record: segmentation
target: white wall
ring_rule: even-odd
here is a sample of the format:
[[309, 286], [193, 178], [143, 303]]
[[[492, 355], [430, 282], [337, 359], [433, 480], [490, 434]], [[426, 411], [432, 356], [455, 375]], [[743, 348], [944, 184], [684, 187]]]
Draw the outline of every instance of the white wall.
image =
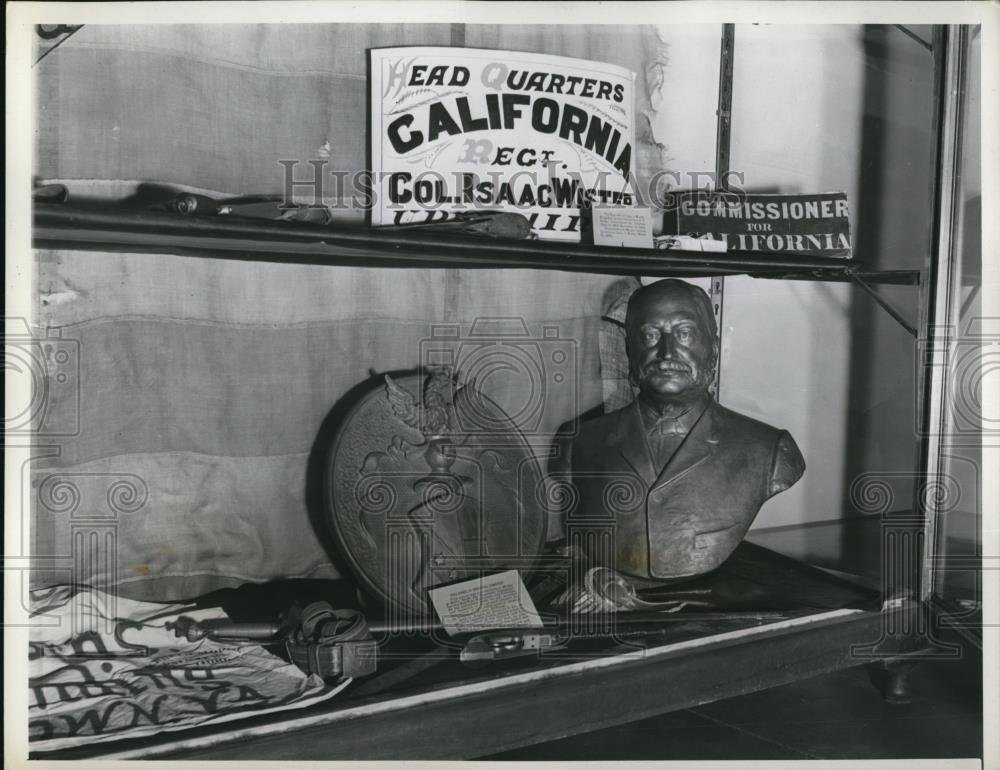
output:
[[[843, 486], [850, 345], [850, 306], [854, 289], [844, 284], [738, 278], [726, 279], [723, 324], [721, 402], [728, 407], [789, 430], [800, 446], [807, 463], [807, 472], [797, 486], [766, 503], [754, 527], [794, 524], [839, 517]], [[853, 205], [857, 198], [864, 66], [860, 27], [788, 27], [774, 25], [736, 27], [731, 170], [744, 173], [744, 186], [751, 191], [785, 193], [844, 191]]]
[[664, 168], [685, 178], [691, 172], [712, 172], [715, 165], [717, 90], [722, 24], [696, 24], [680, 26], [657, 26], [656, 33], [666, 45], [666, 64], [663, 81], [658, 91], [649, 95], [654, 112], [651, 116], [652, 135], [664, 146]]
[[[926, 48], [890, 27], [738, 25], [735, 36], [734, 95], [730, 169], [742, 173], [746, 190], [787, 194], [841, 190], [848, 194], [856, 259], [863, 264], [889, 268], [920, 268], [926, 252], [929, 209], [930, 56]], [[793, 433], [806, 459], [808, 471], [798, 485], [767, 503], [754, 525], [757, 529], [829, 520], [854, 513], [849, 501], [850, 482], [862, 471], [885, 472], [895, 491], [894, 508], [909, 506], [912, 479], [893, 475], [914, 470], [914, 340], [855, 286], [839, 283], [758, 280], [741, 277], [726, 279], [722, 337], [721, 403]], [[693, 184], [690, 173], [714, 170], [721, 25], [657, 27], [660, 39], [667, 43], [667, 76], [657, 94], [651, 94], [653, 136], [664, 145], [664, 168]], [[916, 323], [916, 289], [892, 286], [880, 291]], [[929, 29], [915, 30], [929, 40]]]
[[[866, 266], [890, 269], [921, 268], [928, 246], [932, 61], [928, 50], [891, 27], [740, 25], [736, 31], [731, 169], [745, 172], [744, 186], [752, 191], [785, 193], [843, 191], [849, 195], [855, 261]], [[915, 454], [914, 415], [914, 339], [857, 287], [849, 284], [756, 280], [744, 277], [726, 280], [721, 399], [729, 407], [791, 430], [808, 462], [803, 481], [767, 504], [755, 524], [756, 529], [826, 520], [856, 513], [849, 499], [850, 485], [860, 472], [883, 473], [894, 491], [893, 510], [910, 507]], [[918, 292], [913, 286], [878, 289], [916, 325]], [[929, 40], [929, 29], [915, 30]]]

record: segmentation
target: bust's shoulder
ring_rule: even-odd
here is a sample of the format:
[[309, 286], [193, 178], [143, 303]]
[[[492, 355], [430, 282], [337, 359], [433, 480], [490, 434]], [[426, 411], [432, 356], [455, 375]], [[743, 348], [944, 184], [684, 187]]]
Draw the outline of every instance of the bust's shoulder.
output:
[[579, 441], [586, 441], [599, 436], [606, 441], [611, 433], [616, 431], [623, 421], [635, 416], [635, 402], [631, 402], [625, 406], [610, 412], [585, 419], [579, 422], [575, 438]]
[[730, 444], [741, 444], [745, 447], [749, 444], [770, 453], [771, 461], [770, 479], [768, 495], [773, 495], [793, 485], [803, 475], [805, 468], [805, 461], [795, 441], [789, 432], [715, 404], [716, 430], [721, 439]]
[[741, 438], [748, 441], [759, 442], [771, 444], [780, 439], [783, 434], [787, 435], [787, 431], [730, 409], [713, 402], [711, 406], [717, 431], [722, 434]]
[[560, 449], [555, 454], [567, 458], [573, 453], [578, 456], [604, 452], [608, 446], [612, 445], [621, 434], [624, 421], [627, 429], [627, 419], [637, 416], [633, 402], [622, 408], [608, 413], [590, 416], [567, 422], [560, 426], [555, 443]]

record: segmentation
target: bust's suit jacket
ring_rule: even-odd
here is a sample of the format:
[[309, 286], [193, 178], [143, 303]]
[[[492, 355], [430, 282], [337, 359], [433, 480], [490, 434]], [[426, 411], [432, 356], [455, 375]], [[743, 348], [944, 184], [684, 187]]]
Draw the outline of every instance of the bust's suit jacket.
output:
[[701, 574], [717, 567], [736, 549], [765, 500], [797, 482], [806, 465], [790, 433], [728, 410], [712, 400], [664, 467], [656, 468], [645, 438], [638, 402], [582, 424], [577, 436], [563, 444], [553, 464], [554, 480], [572, 483], [574, 503], [565, 515], [567, 541], [581, 545], [592, 561], [640, 579], [659, 580]]

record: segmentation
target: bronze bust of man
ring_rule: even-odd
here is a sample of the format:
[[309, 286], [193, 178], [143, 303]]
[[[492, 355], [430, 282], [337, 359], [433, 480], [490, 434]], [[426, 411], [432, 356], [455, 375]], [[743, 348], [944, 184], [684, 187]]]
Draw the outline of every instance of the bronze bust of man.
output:
[[577, 492], [575, 507], [566, 514], [567, 537], [582, 547], [591, 565], [609, 567], [637, 589], [707, 572], [720, 565], [740, 543], [765, 500], [793, 485], [804, 473], [805, 463], [790, 434], [720, 406], [709, 392], [720, 353], [717, 331], [709, 296], [699, 287], [677, 280], [663, 280], [638, 289], [629, 300], [625, 323], [630, 375], [640, 394], [628, 406], [585, 423], [563, 451], [560, 478], [570, 479]]

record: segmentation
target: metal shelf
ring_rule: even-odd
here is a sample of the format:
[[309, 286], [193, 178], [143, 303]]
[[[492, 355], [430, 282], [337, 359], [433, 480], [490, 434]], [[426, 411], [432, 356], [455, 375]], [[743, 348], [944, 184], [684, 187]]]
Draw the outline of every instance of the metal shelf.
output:
[[323, 226], [222, 216], [200, 217], [125, 208], [35, 203], [33, 243], [38, 248], [167, 253], [219, 259], [375, 267], [530, 268], [628, 275], [693, 277], [727, 275], [747, 275], [760, 278], [831, 281], [863, 280], [868, 283], [919, 285], [919, 271], [866, 271], [850, 260], [799, 255], [777, 255], [765, 252], [735, 251], [719, 254], [640, 249], [619, 249], [544, 241], [509, 241], [425, 233], [415, 229], [403, 231], [354, 225]]

